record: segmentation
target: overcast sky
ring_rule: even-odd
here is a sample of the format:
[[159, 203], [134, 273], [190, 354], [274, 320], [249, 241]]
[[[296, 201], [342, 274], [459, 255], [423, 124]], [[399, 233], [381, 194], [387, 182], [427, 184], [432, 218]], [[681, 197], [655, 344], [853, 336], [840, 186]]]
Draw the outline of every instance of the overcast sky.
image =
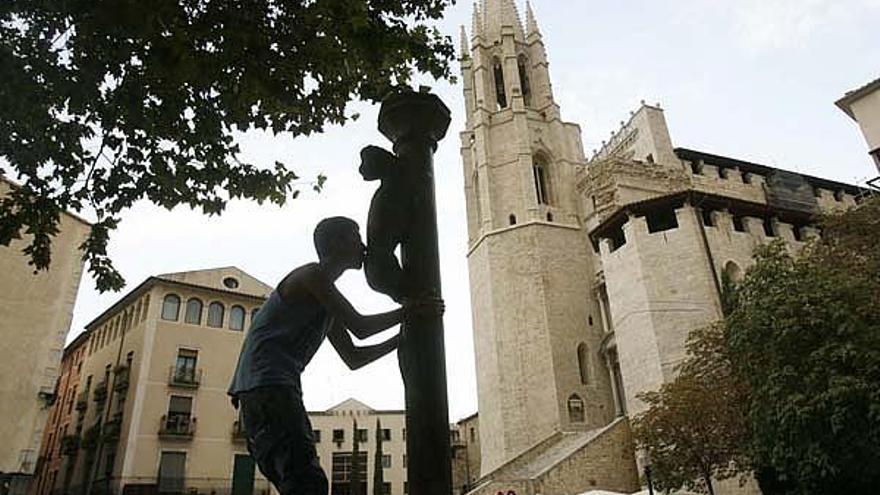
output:
[[[587, 154], [644, 100], [664, 107], [674, 144], [848, 182], [863, 182], [874, 170], [857, 126], [832, 103], [846, 92], [880, 76], [880, 0], [768, 0], [586, 1], [532, 0], [548, 51], [552, 81], [563, 119], [580, 124]], [[363, 224], [375, 183], [363, 182], [357, 172], [359, 150], [367, 144], [389, 145], [375, 128], [378, 108], [362, 104], [351, 107], [362, 114], [361, 120], [319, 135], [295, 140], [254, 133], [242, 137], [245, 158], [268, 167], [277, 159], [292, 165], [301, 176], [309, 178], [323, 171], [330, 179], [321, 195], [308, 193], [282, 209], [241, 202], [233, 203], [222, 217], [208, 218], [181, 208], [169, 212], [145, 203], [128, 212], [111, 242], [110, 253], [132, 289], [149, 275], [234, 265], [273, 286], [294, 266], [314, 260], [310, 231], [325, 216], [348, 215]], [[435, 158], [443, 287], [448, 310], [445, 318], [450, 417], [454, 420], [476, 411], [476, 390], [466, 257], [466, 227], [458, 132], [463, 129], [463, 106], [460, 87], [424, 79], [452, 110], [453, 123]], [[359, 371], [351, 373], [325, 343], [303, 377], [306, 407], [322, 410], [351, 396], [377, 408], [402, 408], [403, 392], [395, 357], [388, 357]], [[87, 275], [81, 285], [69, 341], [81, 332], [84, 325], [119, 298], [121, 294], [98, 294]], [[394, 308], [390, 300], [369, 290], [361, 272], [349, 272], [337, 284], [362, 313]], [[457, 47], [459, 25], [466, 24], [470, 33], [471, 3], [463, 2], [450, 9], [441, 28], [453, 36]]]

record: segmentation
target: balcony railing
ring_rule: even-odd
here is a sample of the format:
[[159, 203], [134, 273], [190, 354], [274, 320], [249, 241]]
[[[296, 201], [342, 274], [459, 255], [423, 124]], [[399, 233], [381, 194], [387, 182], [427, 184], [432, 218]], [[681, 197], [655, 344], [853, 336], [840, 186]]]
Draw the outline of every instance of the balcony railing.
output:
[[60, 445], [60, 451], [61, 455], [70, 456], [75, 456], [79, 448], [80, 438], [76, 435], [67, 435], [62, 437]]
[[113, 441], [118, 440], [121, 433], [123, 412], [117, 412], [104, 424], [103, 431], [103, 438], [107, 441]]
[[121, 392], [127, 389], [129, 385], [130, 381], [130, 368], [125, 365], [120, 365], [115, 371], [116, 376], [114, 382], [114, 388], [117, 392]]
[[245, 441], [247, 437], [246, 430], [245, 432], [244, 426], [241, 421], [234, 421], [233, 426], [232, 433], [232, 437], [233, 441]]
[[108, 385], [106, 381], [102, 381], [96, 385], [93, 393], [93, 397], [94, 401], [100, 403], [105, 401], [107, 397], [108, 389]]
[[169, 374], [169, 385], [178, 387], [191, 388], [198, 388], [202, 378], [202, 369], [195, 370], [191, 369], [179, 368], [175, 366], [171, 366]]
[[76, 410], [81, 412], [86, 410], [88, 406], [88, 391], [84, 391], [77, 395], [75, 406]]
[[161, 419], [159, 434], [160, 437], [183, 439], [191, 439], [195, 432], [197, 420], [192, 416], [180, 414], [181, 415], [163, 415]]

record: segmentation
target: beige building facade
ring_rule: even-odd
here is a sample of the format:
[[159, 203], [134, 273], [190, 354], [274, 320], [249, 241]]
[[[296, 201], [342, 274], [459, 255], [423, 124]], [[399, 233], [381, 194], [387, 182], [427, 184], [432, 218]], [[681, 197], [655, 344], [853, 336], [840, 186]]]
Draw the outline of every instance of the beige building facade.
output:
[[[855, 90], [848, 92], [835, 104], [858, 124], [864, 136], [869, 149], [869, 153], [872, 157], [879, 173], [880, 173], [880, 79], [877, 79]], [[880, 188], [880, 183], [875, 185]]]
[[[724, 279], [741, 277], [756, 246], [780, 238], [794, 251], [816, 232], [811, 226], [817, 213], [855, 205], [868, 192], [854, 186], [673, 145], [660, 105], [642, 104], [589, 159], [584, 153], [578, 125], [563, 121], [550, 84], [547, 53], [536, 19], [528, 3], [524, 25], [512, 0], [487, 0], [476, 5], [470, 38], [462, 32], [461, 67], [467, 126], [460, 134], [468, 218], [469, 264], [478, 391], [481, 475], [471, 493], [568, 494], [600, 489], [631, 493], [641, 485], [627, 418], [645, 409], [636, 396], [673, 378], [689, 332], [720, 318], [720, 295]], [[747, 493], [755, 489], [734, 484], [721, 487], [720, 493]]]
[[[24, 239], [15, 240], [0, 250], [0, 330], [3, 340], [0, 350], [0, 446], [0, 472], [22, 478], [13, 482], [28, 481], [36, 467], [41, 439], [49, 408], [56, 397], [56, 382], [59, 376], [63, 351], [81, 278], [83, 266], [82, 254], [79, 248], [90, 232], [90, 224], [68, 213], [61, 213], [58, 234], [52, 239], [51, 264], [48, 270], [35, 272], [22, 250], [28, 241]], [[0, 197], [8, 194], [16, 185], [0, 177]]]
[[[229, 493], [237, 495], [265, 494], [273, 491], [248, 454], [244, 431], [226, 393], [247, 328], [272, 288], [235, 267], [156, 275], [145, 280], [87, 325], [86, 331], [71, 344], [65, 355], [64, 400], [58, 401], [50, 412], [50, 428], [42, 443], [43, 460], [33, 495], [103, 493]], [[403, 410], [375, 410], [352, 398], [325, 411], [310, 412], [319, 457], [335, 495], [350, 495], [353, 476], [363, 483], [364, 495], [373, 493], [377, 460], [381, 471], [382, 494], [406, 494], [405, 417]], [[381, 442], [382, 456], [375, 458], [376, 447]]]

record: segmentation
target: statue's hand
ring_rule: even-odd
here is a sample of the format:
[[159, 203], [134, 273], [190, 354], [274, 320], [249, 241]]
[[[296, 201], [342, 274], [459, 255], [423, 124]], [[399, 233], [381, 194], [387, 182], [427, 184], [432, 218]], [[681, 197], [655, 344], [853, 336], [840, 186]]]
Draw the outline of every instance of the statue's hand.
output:
[[410, 298], [405, 298], [402, 300], [405, 318], [413, 316], [420, 317], [441, 317], [445, 311], [445, 304], [442, 298], [435, 296], [426, 296], [428, 297]]

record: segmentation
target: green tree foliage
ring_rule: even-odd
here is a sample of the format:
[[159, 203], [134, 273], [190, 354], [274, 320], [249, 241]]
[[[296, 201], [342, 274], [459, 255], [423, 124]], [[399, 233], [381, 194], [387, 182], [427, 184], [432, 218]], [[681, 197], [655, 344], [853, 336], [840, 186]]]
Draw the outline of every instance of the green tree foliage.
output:
[[[181, 203], [209, 214], [220, 214], [231, 197], [281, 204], [296, 194], [296, 175], [281, 162], [267, 168], [240, 161], [235, 132], [258, 129], [298, 136], [321, 131], [326, 124], [347, 121], [346, 104], [354, 99], [378, 101], [396, 85], [406, 85], [415, 72], [426, 72], [438, 78], [450, 78], [451, 40], [429, 26], [453, 0], [322, 0], [304, 1], [252, 0], [204, 2], [185, 0], [56, 1], [8, 0], [0, 8], [0, 162], [5, 160], [23, 184], [0, 201], [0, 245], [27, 234], [29, 242], [24, 250], [37, 270], [49, 266], [51, 241], [64, 210], [94, 212], [98, 219], [84, 247], [89, 269], [101, 290], [119, 290], [125, 283], [106, 254], [107, 242], [123, 211], [142, 198], [169, 209]], [[320, 188], [323, 176], [312, 184]]]
[[726, 351], [723, 328], [720, 324], [691, 332], [687, 346], [688, 358], [679, 368], [677, 378], [663, 385], [660, 390], [641, 394], [638, 397], [648, 405], [648, 409], [633, 419], [633, 430], [639, 448], [646, 450], [651, 458], [654, 483], [659, 490], [678, 490], [683, 488], [704, 493], [714, 493], [712, 479], [725, 479], [733, 477], [743, 470], [747, 427], [744, 408], [745, 390], [733, 374], [730, 358]]
[[735, 373], [747, 381], [750, 397], [748, 403], [752, 458], [761, 479], [764, 472], [776, 486], [774, 493], [799, 494], [874, 494], [880, 484], [880, 309], [880, 197], [844, 214], [827, 218], [823, 223], [823, 237], [794, 258], [780, 242], [758, 250], [755, 265], [734, 292], [733, 309], [726, 322], [729, 352], [735, 356]]
[[386, 495], [383, 491], [384, 481], [384, 467], [382, 463], [383, 451], [383, 439], [380, 419], [377, 418], [376, 423], [376, 437], [375, 435], [376, 446], [374, 458], [373, 495]]

